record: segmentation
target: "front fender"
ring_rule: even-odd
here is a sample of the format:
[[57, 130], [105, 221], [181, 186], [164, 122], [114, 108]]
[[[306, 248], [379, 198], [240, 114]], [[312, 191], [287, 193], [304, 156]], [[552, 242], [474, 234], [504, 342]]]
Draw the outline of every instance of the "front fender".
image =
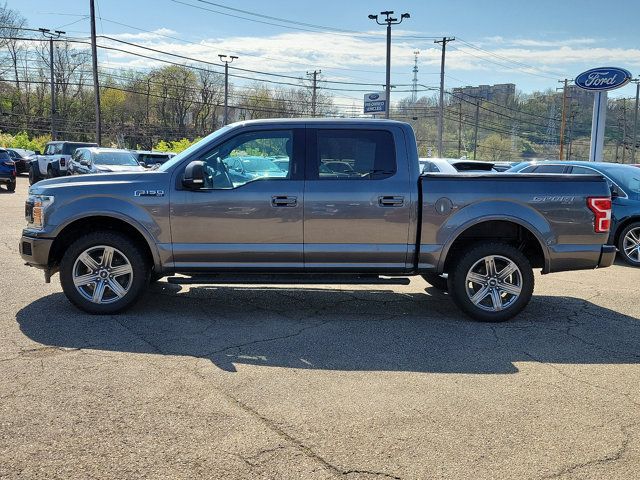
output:
[[556, 240], [552, 227], [545, 217], [531, 207], [513, 202], [493, 200], [485, 202], [480, 202], [466, 207], [453, 214], [443, 223], [436, 236], [437, 243], [443, 246], [438, 264], [438, 271], [442, 273], [447, 255], [454, 242], [469, 228], [487, 221], [503, 221], [515, 223], [530, 231], [538, 241], [542, 248], [545, 262], [544, 272], [550, 271], [550, 254], [548, 246], [553, 244]]
[[[46, 237], [56, 238], [66, 227], [79, 220], [94, 217], [107, 217], [123, 221], [136, 229], [145, 239], [152, 253], [155, 266], [159, 267], [162, 263], [156, 240], [162, 236], [162, 229], [147, 210], [138, 205], [116, 198], [111, 197], [105, 202], [105, 197], [84, 197], [71, 200], [55, 209], [47, 219], [47, 223], [52, 225], [51, 230], [47, 229]], [[106, 202], [108, 207], [104, 207]]]

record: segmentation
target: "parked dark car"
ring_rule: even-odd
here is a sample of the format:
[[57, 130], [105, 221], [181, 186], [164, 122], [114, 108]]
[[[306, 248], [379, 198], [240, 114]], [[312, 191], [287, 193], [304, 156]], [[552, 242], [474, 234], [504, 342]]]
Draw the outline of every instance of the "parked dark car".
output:
[[504, 172], [518, 164], [521, 162], [509, 161], [498, 161], [493, 164], [493, 169], [498, 172]]
[[122, 172], [128, 172], [145, 171], [145, 168], [138, 163], [132, 153], [128, 150], [107, 148], [91, 147], [87, 148], [78, 148], [74, 153], [69, 163], [68, 175]]
[[35, 159], [36, 152], [29, 150], [17, 148], [6, 148], [7, 152], [15, 163], [17, 173], [23, 173], [29, 171], [29, 167], [31, 160]]
[[161, 152], [141, 150], [132, 150], [131, 152], [138, 163], [145, 167], [150, 168], [164, 163], [176, 155], [175, 153], [171, 152]]
[[15, 164], [6, 149], [0, 149], [0, 184], [4, 184], [9, 192], [14, 192], [16, 187], [16, 169]]
[[628, 263], [640, 268], [640, 170], [636, 166], [602, 162], [560, 161], [545, 161], [543, 162], [528, 162], [524, 164], [519, 164], [507, 172], [532, 173], [581, 174], [590, 174], [599, 173], [605, 178], [611, 190], [612, 196], [612, 214], [609, 244], [616, 245], [622, 258]]

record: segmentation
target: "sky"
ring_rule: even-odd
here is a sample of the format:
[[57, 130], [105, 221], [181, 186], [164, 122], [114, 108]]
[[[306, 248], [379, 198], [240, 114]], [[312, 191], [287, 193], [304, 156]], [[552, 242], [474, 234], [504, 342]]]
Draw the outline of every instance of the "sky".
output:
[[[320, 80], [359, 83], [324, 83], [340, 89], [331, 91], [342, 103], [361, 103], [364, 92], [381, 90], [385, 80], [385, 29], [366, 16], [393, 9], [397, 17], [407, 11], [411, 16], [392, 30], [392, 85], [396, 85], [392, 99], [409, 96], [415, 50], [420, 51], [418, 59], [420, 95], [432, 95], [439, 82], [441, 47], [433, 43], [435, 37], [456, 37], [447, 46], [445, 88], [480, 84], [515, 83], [518, 90], [526, 93], [560, 87], [559, 81], [593, 67], [616, 66], [626, 68], [636, 77], [640, 76], [640, 38], [638, 34], [640, 0], [619, 0], [609, 7], [606, 2], [589, 0], [524, 1], [520, 0], [370, 1], [363, 0], [307, 2], [288, 0], [257, 1], [252, 0], [97, 0], [97, 34], [218, 64], [218, 54], [238, 55], [235, 66], [257, 71], [286, 75], [294, 78], [260, 76], [298, 84], [308, 71], [322, 70]], [[65, 30], [70, 37], [89, 36], [89, 0], [8, 0], [6, 5], [21, 12], [31, 27]], [[163, 64], [119, 52], [101, 50], [99, 54], [100, 64], [107, 68], [132, 68], [144, 70]], [[610, 97], [635, 96], [635, 85], [629, 85], [610, 93]], [[101, 39], [99, 43], [139, 52], [136, 48]], [[148, 51], [149, 56], [162, 56]]]

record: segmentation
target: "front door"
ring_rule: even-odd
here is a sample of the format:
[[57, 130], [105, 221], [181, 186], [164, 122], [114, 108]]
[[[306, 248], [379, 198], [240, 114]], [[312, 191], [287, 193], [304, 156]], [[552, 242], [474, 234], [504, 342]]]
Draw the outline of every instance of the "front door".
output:
[[305, 184], [305, 212], [304, 229], [305, 251], [305, 268], [310, 271], [397, 272], [406, 270], [412, 193], [410, 189], [411, 182], [406, 160], [398, 162], [396, 158], [396, 143], [404, 141], [401, 132], [395, 133], [391, 130], [335, 129], [307, 129], [308, 156], [307, 163], [307, 180]]
[[241, 133], [215, 146], [198, 160], [205, 161], [208, 183], [203, 190], [194, 191], [177, 188], [171, 195], [171, 226], [174, 262], [177, 270], [231, 271], [238, 270], [271, 271], [294, 271], [303, 269], [304, 129], [271, 130], [259, 129], [255, 131]]

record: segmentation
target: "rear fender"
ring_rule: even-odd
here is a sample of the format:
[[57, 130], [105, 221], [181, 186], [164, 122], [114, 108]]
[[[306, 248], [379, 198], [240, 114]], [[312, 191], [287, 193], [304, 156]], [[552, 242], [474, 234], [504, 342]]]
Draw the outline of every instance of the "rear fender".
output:
[[444, 246], [438, 264], [438, 271], [442, 273], [446, 258], [454, 242], [469, 228], [487, 221], [498, 221], [511, 222], [527, 229], [535, 236], [542, 248], [545, 266], [543, 272], [548, 272], [550, 268], [550, 254], [548, 246], [556, 242], [556, 238], [551, 226], [544, 216], [528, 206], [512, 202], [502, 201], [489, 201], [467, 206], [449, 217], [439, 230], [437, 234], [437, 242]]

